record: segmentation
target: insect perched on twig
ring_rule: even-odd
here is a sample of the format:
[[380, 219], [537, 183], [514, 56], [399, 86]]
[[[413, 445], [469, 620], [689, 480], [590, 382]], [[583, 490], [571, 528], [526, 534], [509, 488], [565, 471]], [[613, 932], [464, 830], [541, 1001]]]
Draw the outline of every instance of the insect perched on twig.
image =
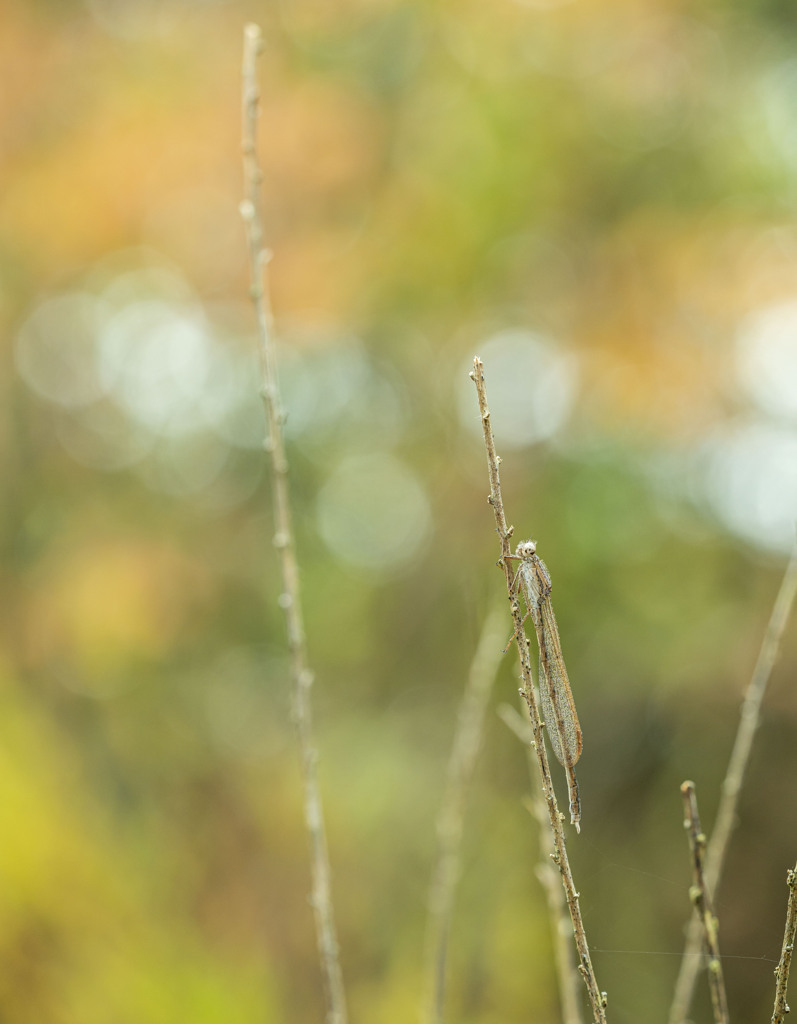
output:
[[562, 653], [559, 635], [550, 597], [552, 586], [548, 569], [536, 553], [536, 542], [524, 541], [517, 545], [516, 554], [505, 557], [521, 562], [511, 587], [513, 595], [522, 589], [528, 611], [524, 619], [531, 615], [537, 636], [539, 652], [539, 688], [542, 714], [555, 756], [566, 770], [568, 785], [571, 822], [579, 833], [581, 812], [579, 792], [574, 768], [582, 752], [582, 735]]

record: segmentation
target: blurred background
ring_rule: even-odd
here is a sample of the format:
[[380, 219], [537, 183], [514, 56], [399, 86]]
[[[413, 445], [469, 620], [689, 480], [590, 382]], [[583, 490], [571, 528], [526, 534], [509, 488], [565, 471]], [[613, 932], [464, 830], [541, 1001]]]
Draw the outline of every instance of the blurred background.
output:
[[[711, 827], [739, 712], [795, 531], [797, 484], [797, 8], [784, 0], [458, 0], [229, 0], [6, 0], [0, 37], [0, 319], [8, 369], [0, 378], [3, 564], [0, 705], [0, 1020], [21, 1024], [321, 1021], [323, 1014], [272, 526], [240, 200], [240, 65], [243, 23], [255, 19], [265, 32], [259, 145], [290, 464], [337, 915], [352, 1023], [415, 1021], [423, 987], [423, 942], [438, 809], [459, 699], [485, 616], [504, 596], [474, 387], [467, 377], [475, 354], [484, 360], [508, 515], [519, 539], [534, 537], [553, 577], [553, 599], [584, 735], [582, 834], [569, 844], [596, 971], [614, 1022], [665, 1021], [688, 915], [690, 872], [678, 785], [694, 778], [706, 829]], [[518, 691], [516, 655], [507, 653], [494, 688], [466, 820], [461, 881], [450, 949], [450, 1019], [475, 1023], [560, 1019], [544, 897], [536, 878], [537, 826], [521, 804], [530, 787], [524, 749], [494, 712]], [[785, 873], [797, 856], [795, 630], [789, 627], [767, 697], [718, 906], [732, 1017], [745, 1021], [770, 1013], [786, 905]], [[702, 983], [694, 1018], [710, 1019]]]

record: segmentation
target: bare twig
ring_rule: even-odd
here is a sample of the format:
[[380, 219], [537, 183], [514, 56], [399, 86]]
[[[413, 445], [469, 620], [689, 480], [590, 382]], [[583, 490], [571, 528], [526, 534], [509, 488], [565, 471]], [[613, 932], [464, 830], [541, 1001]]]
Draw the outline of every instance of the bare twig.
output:
[[326, 997], [326, 1019], [329, 1024], [346, 1024], [347, 1012], [332, 903], [329, 860], [317, 770], [317, 752], [314, 738], [310, 692], [314, 677], [308, 665], [289, 497], [288, 472], [282, 429], [283, 417], [277, 381], [273, 340], [273, 320], [266, 283], [265, 268], [269, 257], [262, 246], [263, 233], [259, 209], [259, 190], [262, 178], [256, 152], [256, 129], [259, 110], [259, 89], [256, 70], [257, 58], [262, 49], [262, 35], [258, 26], [249, 23], [244, 30], [243, 70], [243, 156], [245, 197], [241, 205], [249, 253], [252, 298], [257, 320], [262, 381], [262, 391], [268, 430], [264, 446], [270, 455], [273, 473], [275, 532], [273, 543], [279, 553], [282, 579], [281, 606], [285, 612], [293, 683], [293, 712], [298, 739], [304, 794], [304, 812], [311, 852], [312, 904]]
[[460, 854], [466, 797], [482, 738], [485, 709], [502, 656], [503, 616], [497, 607], [486, 618], [469, 674], [467, 685], [460, 704], [455, 734], [448, 765], [445, 789], [437, 821], [438, 857], [430, 889], [427, 946], [427, 995], [423, 1018], [431, 1024], [441, 1024], [443, 1018], [448, 940], [452, 917], [455, 891], [459, 874]]
[[559, 987], [562, 1015], [562, 1024], [584, 1024], [580, 1003], [580, 984], [571, 937], [572, 929], [564, 894], [552, 862], [555, 851], [549, 827], [547, 808], [537, 784], [538, 767], [533, 745], [533, 738], [530, 722], [513, 707], [504, 703], [497, 708], [498, 715], [526, 747], [532, 786], [531, 796], [526, 803], [527, 808], [537, 821], [539, 826], [540, 861], [536, 869], [536, 874], [546, 894], [554, 946], [554, 955]]
[[708, 973], [711, 998], [716, 1024], [728, 1024], [728, 1010], [718, 943], [718, 923], [713, 911], [712, 901], [705, 874], [704, 861], [706, 838], [702, 830], [698, 812], [694, 783], [686, 780], [681, 787], [685, 816], [684, 825], [687, 830], [692, 858], [693, 882], [690, 894], [702, 925], [704, 941], [709, 957]]
[[[739, 725], [722, 790], [715, 825], [706, 850], [706, 880], [712, 892], [718, 891], [728, 843], [736, 821], [738, 800], [750, 755], [754, 737], [759, 724], [761, 705], [778, 652], [781, 639], [797, 593], [797, 544], [795, 544], [776, 598], [752, 677], [743, 701]], [[684, 949], [669, 1016], [668, 1024], [683, 1024], [689, 1011], [701, 962], [698, 952], [702, 941], [702, 925], [696, 913], [689, 922]]]
[[786, 1001], [787, 988], [791, 962], [797, 930], [797, 866], [787, 872], [787, 883], [789, 892], [786, 923], [781, 955], [778, 965], [775, 971], [776, 983], [776, 994], [771, 1024], [784, 1024], [785, 1018], [790, 1009]]
[[498, 457], [492, 432], [482, 362], [476, 357], [470, 377], [476, 385], [486, 450], [490, 483], [489, 502], [492, 506], [501, 543], [502, 557], [500, 563], [504, 571], [518, 643], [523, 684], [522, 695], [528, 706], [534, 738], [534, 745], [554, 843], [553, 859], [559, 869], [574, 932], [574, 936], [579, 958], [579, 970], [585, 982], [592, 1009], [594, 1024], [605, 1024], [606, 994], [599, 990], [591, 960], [579, 904], [579, 895], [575, 888], [567, 854], [561, 815], [556, 801], [543, 736], [543, 728], [533, 684], [528, 644], [523, 625], [523, 617], [513, 589], [513, 573], [510, 567], [510, 540], [513, 530], [507, 525], [501, 494]]

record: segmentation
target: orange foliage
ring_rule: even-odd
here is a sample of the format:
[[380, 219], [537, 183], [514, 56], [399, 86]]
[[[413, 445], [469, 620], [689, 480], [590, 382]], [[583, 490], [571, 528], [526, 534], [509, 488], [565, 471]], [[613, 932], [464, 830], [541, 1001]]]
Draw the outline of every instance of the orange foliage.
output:
[[74, 663], [74, 678], [67, 681], [77, 689], [100, 694], [114, 691], [122, 684], [125, 668], [162, 658], [179, 643], [182, 628], [208, 587], [201, 564], [189, 561], [177, 548], [146, 540], [92, 539], [54, 555], [39, 569], [36, 592], [27, 609], [25, 626], [29, 661], [34, 667], [59, 662]]

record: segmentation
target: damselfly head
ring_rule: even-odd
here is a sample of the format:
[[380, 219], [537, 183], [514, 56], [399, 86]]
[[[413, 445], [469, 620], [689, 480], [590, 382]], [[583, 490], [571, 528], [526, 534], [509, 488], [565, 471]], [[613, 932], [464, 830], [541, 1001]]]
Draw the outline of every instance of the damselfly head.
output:
[[536, 542], [531, 540], [520, 542], [516, 549], [516, 555], [520, 558], [528, 558], [536, 553]]

